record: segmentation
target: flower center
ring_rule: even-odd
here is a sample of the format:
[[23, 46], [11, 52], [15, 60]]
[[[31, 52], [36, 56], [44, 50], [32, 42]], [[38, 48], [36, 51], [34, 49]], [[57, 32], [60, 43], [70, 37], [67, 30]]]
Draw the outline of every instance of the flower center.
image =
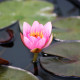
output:
[[38, 38], [37, 37], [43, 38], [43, 33], [41, 32], [31, 32], [30, 35], [31, 36]]

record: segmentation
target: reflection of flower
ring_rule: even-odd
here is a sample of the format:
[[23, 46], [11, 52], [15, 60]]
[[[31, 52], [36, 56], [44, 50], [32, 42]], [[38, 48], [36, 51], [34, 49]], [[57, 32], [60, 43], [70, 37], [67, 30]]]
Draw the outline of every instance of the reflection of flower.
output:
[[35, 53], [39, 53], [42, 49], [48, 47], [52, 41], [53, 36], [52, 36], [51, 32], [52, 28], [51, 22], [46, 23], [44, 26], [41, 24], [40, 25], [38, 21], [34, 21], [32, 27], [28, 24], [29, 23], [24, 22], [23, 27], [23, 33], [24, 34], [20, 33], [22, 42], [23, 42], [25, 46], [31, 50], [31, 51]]

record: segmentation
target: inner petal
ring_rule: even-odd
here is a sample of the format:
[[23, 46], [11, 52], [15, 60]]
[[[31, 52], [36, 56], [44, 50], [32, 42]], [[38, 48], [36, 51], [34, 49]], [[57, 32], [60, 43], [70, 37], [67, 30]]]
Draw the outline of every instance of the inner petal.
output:
[[36, 32], [39, 27], [39, 22], [38, 21], [34, 21], [31, 28], [31, 32]]

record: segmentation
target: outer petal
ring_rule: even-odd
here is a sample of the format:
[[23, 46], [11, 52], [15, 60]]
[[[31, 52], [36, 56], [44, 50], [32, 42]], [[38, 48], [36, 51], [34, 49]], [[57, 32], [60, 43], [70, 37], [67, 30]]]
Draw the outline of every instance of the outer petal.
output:
[[32, 43], [32, 49], [38, 48], [37, 47], [37, 42], [42, 39], [40, 38], [36, 38], [32, 36], [29, 36], [28, 38]]
[[48, 47], [51, 43], [53, 39], [53, 35], [52, 33], [48, 41], [44, 47], [44, 48]]
[[52, 26], [51, 22], [49, 22], [44, 25], [43, 33], [45, 37], [50, 36], [52, 30]]
[[20, 33], [21, 39], [23, 43], [27, 48], [32, 49], [32, 42], [26, 37], [21, 34], [23, 33]]
[[38, 39], [32, 36], [28, 36], [30, 37], [28, 38], [34, 45], [35, 47], [35, 45], [38, 40]]
[[31, 27], [28, 23], [24, 22], [23, 25], [23, 35], [26, 36], [27, 36], [28, 33], [29, 35], [31, 28]]
[[42, 49], [44, 46], [46, 42], [46, 40], [43, 36], [43, 38], [39, 40], [36, 44], [36, 48]]
[[38, 28], [39, 30], [39, 22], [38, 21], [34, 21], [32, 25], [31, 32], [36, 32], [37, 30]]

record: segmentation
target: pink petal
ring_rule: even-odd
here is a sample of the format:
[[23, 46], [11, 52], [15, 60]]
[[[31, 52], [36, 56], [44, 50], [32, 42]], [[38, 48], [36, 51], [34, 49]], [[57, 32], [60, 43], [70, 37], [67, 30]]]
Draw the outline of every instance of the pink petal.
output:
[[37, 30], [38, 28], [39, 30], [39, 22], [38, 21], [34, 21], [32, 25], [31, 32], [36, 32]]
[[46, 40], [44, 37], [43, 38], [39, 40], [36, 44], [36, 48], [42, 49], [45, 44]]
[[52, 26], [51, 22], [49, 22], [44, 25], [43, 34], [45, 37], [50, 36], [52, 30]]
[[30, 36], [28, 37], [30, 41], [34, 44], [38, 41], [38, 39], [32, 36]]
[[32, 42], [26, 37], [21, 34], [23, 33], [20, 33], [21, 39], [23, 43], [27, 48], [32, 49]]
[[23, 25], [23, 35], [26, 36], [27, 36], [28, 33], [29, 35], [31, 28], [31, 27], [28, 23], [24, 22]]
[[38, 35], [37, 39], [40, 40], [41, 39]]
[[37, 48], [36, 44], [37, 45], [36, 43], [42, 38], [36, 38], [32, 36], [29, 36], [28, 38], [32, 43], [32, 49], [33, 49]]
[[44, 48], [48, 47], [51, 43], [53, 39], [53, 35], [52, 33], [48, 41], [44, 47]]
[[[42, 39], [38, 37], [39, 38], [36, 38], [32, 36], [31, 35], [29, 39], [32, 43], [32, 49], [38, 48], [41, 49], [41, 46], [46, 45], [44, 43], [46, 42], [45, 38]], [[45, 40], [45, 41], [44, 42], [44, 40]]]
[[33, 49], [33, 44], [28, 38], [24, 36], [23, 39], [25, 46], [29, 48], [29, 49]]
[[37, 30], [39, 31], [37, 32], [43, 32], [44, 26], [41, 24], [39, 24], [39, 26]]

